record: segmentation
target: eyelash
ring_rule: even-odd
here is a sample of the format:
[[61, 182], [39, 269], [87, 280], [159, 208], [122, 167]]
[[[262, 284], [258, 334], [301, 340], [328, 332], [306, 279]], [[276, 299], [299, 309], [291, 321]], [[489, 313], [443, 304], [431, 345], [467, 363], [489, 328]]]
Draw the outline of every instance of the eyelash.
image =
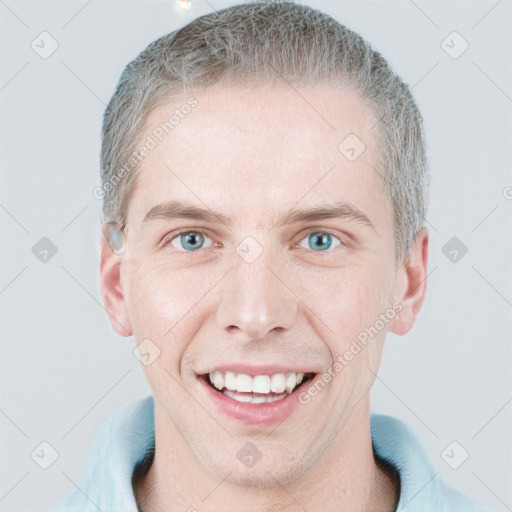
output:
[[[295, 249], [305, 249], [305, 248], [299, 246], [300, 242], [312, 234], [315, 233], [327, 234], [339, 240], [340, 244], [332, 250], [327, 250], [315, 251], [311, 249], [307, 249], [315, 253], [320, 253], [324, 256], [327, 254], [331, 254], [337, 250], [335, 249], [342, 249], [347, 246], [346, 242], [338, 236], [331, 232], [332, 231], [316, 228], [312, 228], [307, 231], [297, 244], [291, 245]], [[207, 232], [200, 229], [184, 229], [174, 233], [162, 244], [162, 248], [165, 248], [169, 246], [173, 240], [183, 234], [191, 233], [204, 235], [211, 239], [214, 245], [213, 239], [207, 233]], [[187, 250], [174, 249], [179, 253], [193, 254], [196, 256], [203, 254], [205, 250], [212, 249], [212, 247], [211, 247], [205, 249]]]

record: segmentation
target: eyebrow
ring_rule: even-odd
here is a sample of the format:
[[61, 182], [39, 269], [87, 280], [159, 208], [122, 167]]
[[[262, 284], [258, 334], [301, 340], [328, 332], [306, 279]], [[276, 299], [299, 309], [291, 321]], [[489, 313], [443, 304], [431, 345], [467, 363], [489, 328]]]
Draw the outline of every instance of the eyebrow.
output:
[[[291, 223], [322, 220], [334, 218], [344, 218], [357, 222], [375, 229], [369, 218], [359, 209], [349, 203], [340, 202], [329, 204], [323, 204], [310, 208], [300, 208], [290, 210], [280, 217], [276, 225], [280, 226]], [[233, 219], [223, 214], [184, 201], [176, 200], [171, 200], [152, 207], [146, 214], [143, 221], [145, 223], [155, 219], [165, 219], [186, 218], [205, 222], [223, 224], [229, 226], [233, 226]]]

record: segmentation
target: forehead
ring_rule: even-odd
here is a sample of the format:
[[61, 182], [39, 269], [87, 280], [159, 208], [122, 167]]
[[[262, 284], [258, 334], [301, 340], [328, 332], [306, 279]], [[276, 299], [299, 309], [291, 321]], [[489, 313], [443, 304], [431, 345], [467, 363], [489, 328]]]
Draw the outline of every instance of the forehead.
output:
[[[300, 89], [274, 87], [266, 89], [245, 89], [217, 88], [192, 93], [182, 99], [157, 108], [147, 117], [143, 139], [151, 138], [155, 144], [143, 161], [137, 186], [132, 197], [127, 223], [141, 222], [148, 210], [160, 202], [176, 199], [192, 201], [223, 211], [228, 216], [251, 218], [253, 214], [260, 220], [274, 212], [278, 215], [300, 201], [300, 206], [339, 201], [366, 203], [368, 207], [379, 208], [375, 201], [383, 201], [379, 186], [378, 151], [376, 144], [373, 113], [353, 91], [319, 87]], [[194, 108], [182, 108], [191, 96], [196, 102]]]

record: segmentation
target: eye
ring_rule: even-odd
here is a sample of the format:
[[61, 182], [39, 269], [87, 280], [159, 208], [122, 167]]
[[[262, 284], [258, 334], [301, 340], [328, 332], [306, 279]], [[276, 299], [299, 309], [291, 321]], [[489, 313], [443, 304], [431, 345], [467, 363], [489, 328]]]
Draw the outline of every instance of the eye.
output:
[[[205, 249], [212, 246], [212, 240], [207, 234], [199, 230], [184, 230], [174, 235], [162, 244], [164, 247], [170, 244], [180, 252], [198, 252], [199, 249]], [[335, 248], [341, 245], [346, 245], [338, 237], [328, 232], [316, 230], [309, 233], [300, 243], [292, 246], [307, 249], [311, 249], [317, 252]], [[305, 241], [309, 246], [303, 246]]]
[[[186, 252], [192, 252], [195, 250], [210, 247], [212, 242], [210, 238], [204, 233], [200, 231], [192, 231], [190, 230], [179, 233], [167, 242], [163, 243], [166, 245], [170, 244], [177, 249]], [[204, 247], [205, 239], [210, 240], [210, 244], [205, 246]]]
[[[308, 247], [304, 247], [301, 242], [294, 247], [301, 247], [306, 249], [310, 249], [323, 251], [337, 247], [343, 244], [343, 243], [339, 238], [332, 234], [324, 231], [315, 231], [307, 234], [307, 236], [302, 240], [307, 240]], [[332, 244], [334, 240], [337, 240], [337, 244], [333, 246]]]

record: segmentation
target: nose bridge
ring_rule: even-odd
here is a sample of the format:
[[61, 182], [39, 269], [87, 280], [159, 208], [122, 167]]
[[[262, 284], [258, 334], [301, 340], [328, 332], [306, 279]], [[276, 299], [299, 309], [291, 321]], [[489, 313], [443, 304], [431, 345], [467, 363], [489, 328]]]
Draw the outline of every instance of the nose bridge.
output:
[[271, 331], [276, 328], [290, 329], [296, 319], [298, 306], [295, 297], [287, 288], [281, 279], [286, 282], [285, 276], [279, 277], [280, 271], [275, 269], [282, 268], [275, 253], [269, 250], [265, 250], [254, 259], [256, 248], [249, 239], [248, 245], [240, 244], [234, 257], [233, 268], [223, 281], [217, 312], [217, 322], [220, 329], [229, 331], [238, 330], [243, 332], [251, 339], [262, 339]]

